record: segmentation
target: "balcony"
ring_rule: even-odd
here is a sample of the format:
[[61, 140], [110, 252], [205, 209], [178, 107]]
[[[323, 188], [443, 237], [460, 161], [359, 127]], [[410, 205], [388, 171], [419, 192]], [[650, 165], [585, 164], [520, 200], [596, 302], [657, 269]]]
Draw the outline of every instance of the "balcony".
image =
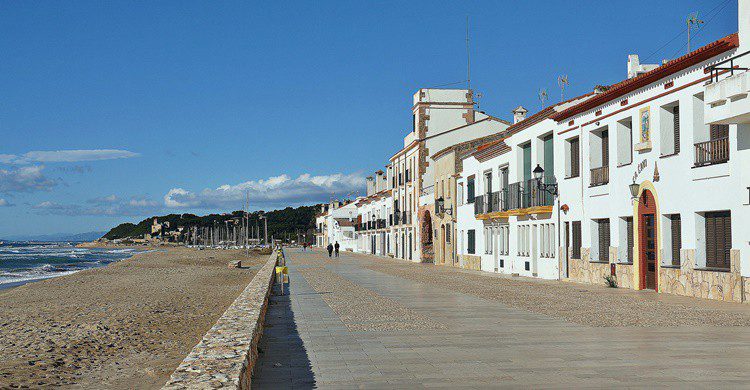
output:
[[407, 224], [405, 225], [411, 224], [411, 213], [407, 211], [403, 211], [401, 214], [401, 218], [402, 224]]
[[609, 180], [609, 166], [602, 166], [604, 167], [595, 168], [591, 169], [590, 182], [590, 186], [593, 187], [608, 184]]
[[384, 219], [378, 219], [376, 222], [376, 229], [381, 229], [386, 228], [386, 220]]
[[[502, 212], [525, 209], [542, 206], [552, 206], [554, 202], [554, 196], [544, 191], [538, 190], [538, 185], [536, 180], [532, 179], [527, 181], [512, 183], [505, 189], [475, 197], [474, 207], [475, 215], [487, 214], [497, 212]], [[542, 179], [544, 184], [553, 184], [557, 181], [554, 176], [547, 176]]]
[[750, 123], [750, 99], [748, 95], [750, 91], [750, 74], [748, 66], [750, 62], [750, 56], [745, 56], [750, 52], [746, 52], [710, 66], [706, 69], [711, 74], [710, 79], [705, 88], [705, 113], [704, 122], [711, 124], [731, 124]]
[[400, 220], [400, 213], [397, 209], [393, 215], [393, 225], [399, 225], [401, 221]]
[[720, 137], [722, 138], [713, 139], [708, 141], [696, 143], [695, 145], [695, 166], [698, 167], [716, 164], [724, 163], [729, 160], [729, 137]]

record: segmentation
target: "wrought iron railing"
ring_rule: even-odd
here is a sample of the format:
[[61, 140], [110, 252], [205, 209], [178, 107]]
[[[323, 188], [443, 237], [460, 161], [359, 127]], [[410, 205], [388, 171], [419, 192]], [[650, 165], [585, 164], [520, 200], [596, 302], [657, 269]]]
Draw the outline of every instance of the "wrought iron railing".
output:
[[[719, 82], [719, 75], [722, 74], [722, 71], [727, 71], [730, 73], [730, 77], [734, 75], [735, 71], [746, 71], [750, 70], [750, 68], [742, 67], [735, 67], [734, 60], [740, 57], [747, 55], [750, 51], [748, 51], [720, 62], [710, 66], [706, 68], [711, 72], [711, 76], [708, 82], [709, 84], [715, 82]], [[728, 63], [728, 66], [724, 65]]]
[[608, 184], [609, 180], [609, 166], [602, 166], [604, 167], [593, 168], [591, 169], [590, 182], [590, 186], [598, 186]]
[[539, 189], [539, 183], [550, 185], [555, 184], [556, 180], [554, 176], [547, 176], [539, 180], [533, 179], [527, 181], [512, 183], [502, 190], [478, 196], [475, 198], [474, 209], [476, 215], [494, 212], [529, 208], [539, 206], [552, 206], [554, 202], [554, 196], [548, 192]]
[[695, 143], [695, 166], [703, 166], [727, 162], [729, 159], [729, 137], [722, 137], [703, 142]]

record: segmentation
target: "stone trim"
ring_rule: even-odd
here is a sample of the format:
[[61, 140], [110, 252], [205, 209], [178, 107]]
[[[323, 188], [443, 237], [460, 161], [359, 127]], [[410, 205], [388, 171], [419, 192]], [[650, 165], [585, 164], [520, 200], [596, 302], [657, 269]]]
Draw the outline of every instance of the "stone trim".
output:
[[247, 286], [173, 373], [168, 381], [162, 389], [193, 389], [216, 388], [250, 389], [253, 368], [258, 356], [257, 347], [262, 334], [265, 314], [274, 277], [277, 261], [283, 257], [283, 251], [273, 253]]

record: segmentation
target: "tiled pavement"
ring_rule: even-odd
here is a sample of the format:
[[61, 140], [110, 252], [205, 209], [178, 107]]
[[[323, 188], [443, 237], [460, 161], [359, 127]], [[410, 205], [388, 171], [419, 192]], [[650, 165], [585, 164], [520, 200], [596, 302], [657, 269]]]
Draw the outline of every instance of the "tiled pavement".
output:
[[446, 326], [444, 330], [352, 332], [322, 298], [326, 292], [313, 290], [298, 270], [295, 260], [322, 258], [323, 252], [302, 252], [293, 248], [286, 251], [291, 283], [290, 295], [272, 297], [253, 384], [257, 388], [389, 388], [454, 387], [491, 388], [503, 387], [586, 388], [618, 387], [641, 388], [663, 387], [696, 388], [750, 388], [750, 329], [743, 327], [726, 328], [692, 327], [667, 328], [587, 327], [506, 306], [496, 301], [485, 300], [432, 286], [413, 282], [367, 269], [362, 265], [383, 259], [343, 253], [334, 263], [324, 264], [325, 268], [359, 285]]

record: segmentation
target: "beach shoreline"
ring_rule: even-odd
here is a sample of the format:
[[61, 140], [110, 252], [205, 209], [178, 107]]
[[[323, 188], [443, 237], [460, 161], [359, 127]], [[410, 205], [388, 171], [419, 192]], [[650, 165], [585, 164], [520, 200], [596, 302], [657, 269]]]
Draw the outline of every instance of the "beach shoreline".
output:
[[[198, 250], [181, 247], [158, 247], [156, 251], [141, 252], [102, 267], [83, 270], [63, 276], [24, 282], [20, 285], [0, 290], [0, 326], [3, 330], [0, 347], [0, 388], [18, 386], [41, 387], [159, 388], [166, 382], [170, 374], [251, 280], [266, 256], [257, 254], [247, 259], [241, 250]], [[245, 267], [238, 269], [228, 267], [228, 262], [242, 259]]]

